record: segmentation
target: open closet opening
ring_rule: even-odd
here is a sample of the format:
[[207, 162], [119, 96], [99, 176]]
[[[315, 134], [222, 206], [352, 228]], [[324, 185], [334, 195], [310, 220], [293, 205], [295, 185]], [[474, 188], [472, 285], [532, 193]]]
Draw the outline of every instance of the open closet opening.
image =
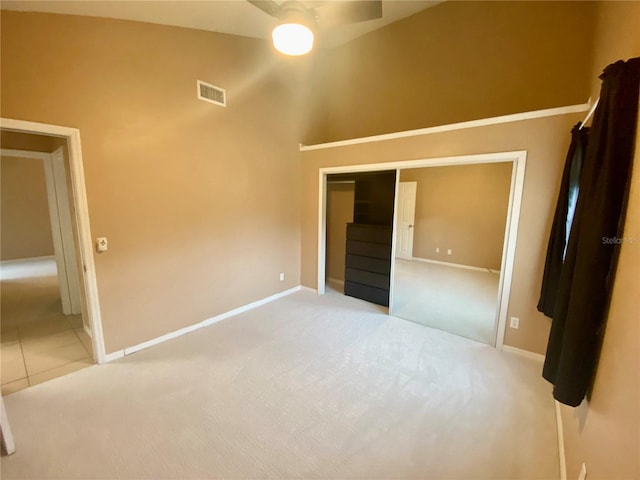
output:
[[325, 286], [332, 290], [386, 307], [389, 307], [395, 187], [396, 183], [396, 170], [391, 171], [350, 173], [329, 175], [327, 179], [326, 202], [326, 233]]

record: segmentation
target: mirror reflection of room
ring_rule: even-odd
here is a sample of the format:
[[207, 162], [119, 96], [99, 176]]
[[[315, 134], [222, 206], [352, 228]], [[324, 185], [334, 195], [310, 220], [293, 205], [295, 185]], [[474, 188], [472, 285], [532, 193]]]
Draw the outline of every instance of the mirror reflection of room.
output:
[[502, 162], [407, 169], [400, 172], [396, 233], [395, 274], [391, 312], [395, 316], [491, 345], [495, 345], [499, 284], [512, 175], [512, 162]]

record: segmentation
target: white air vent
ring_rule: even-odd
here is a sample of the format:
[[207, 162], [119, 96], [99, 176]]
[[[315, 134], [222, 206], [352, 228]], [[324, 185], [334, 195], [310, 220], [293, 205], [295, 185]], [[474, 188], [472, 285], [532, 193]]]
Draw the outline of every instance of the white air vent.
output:
[[226, 94], [225, 90], [219, 87], [214, 86], [198, 80], [197, 83], [197, 97], [198, 99], [226, 107]]

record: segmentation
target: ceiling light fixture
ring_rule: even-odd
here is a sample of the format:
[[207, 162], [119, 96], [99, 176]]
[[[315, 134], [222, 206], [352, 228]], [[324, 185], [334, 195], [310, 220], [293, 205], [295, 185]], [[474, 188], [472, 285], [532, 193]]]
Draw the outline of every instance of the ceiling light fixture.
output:
[[285, 9], [282, 14], [279, 22], [272, 32], [273, 46], [280, 52], [286, 55], [293, 56], [298, 56], [307, 54], [312, 50], [314, 42], [314, 33], [313, 28], [316, 22], [314, 15], [301, 4], [293, 1], [285, 4]]

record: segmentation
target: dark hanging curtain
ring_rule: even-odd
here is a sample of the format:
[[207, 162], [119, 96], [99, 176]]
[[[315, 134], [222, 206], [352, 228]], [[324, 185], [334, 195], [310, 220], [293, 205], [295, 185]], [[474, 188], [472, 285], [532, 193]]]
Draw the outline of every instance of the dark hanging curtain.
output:
[[582, 169], [583, 158], [586, 150], [589, 128], [580, 128], [582, 123], [578, 123], [571, 131], [572, 139], [566, 159], [558, 199], [548, 246], [540, 298], [537, 309], [548, 317], [552, 317], [567, 246], [569, 234], [575, 210], [579, 187], [580, 176]]
[[595, 111], [580, 176], [578, 197], [558, 283], [555, 302], [552, 306], [552, 324], [542, 376], [554, 385], [554, 399], [571, 406], [578, 406], [586, 394], [594, 375], [612, 288], [618, 251], [621, 240], [633, 158], [640, 84], [640, 57], [625, 62], [619, 61], [606, 67], [601, 77], [602, 83], [599, 104]]

